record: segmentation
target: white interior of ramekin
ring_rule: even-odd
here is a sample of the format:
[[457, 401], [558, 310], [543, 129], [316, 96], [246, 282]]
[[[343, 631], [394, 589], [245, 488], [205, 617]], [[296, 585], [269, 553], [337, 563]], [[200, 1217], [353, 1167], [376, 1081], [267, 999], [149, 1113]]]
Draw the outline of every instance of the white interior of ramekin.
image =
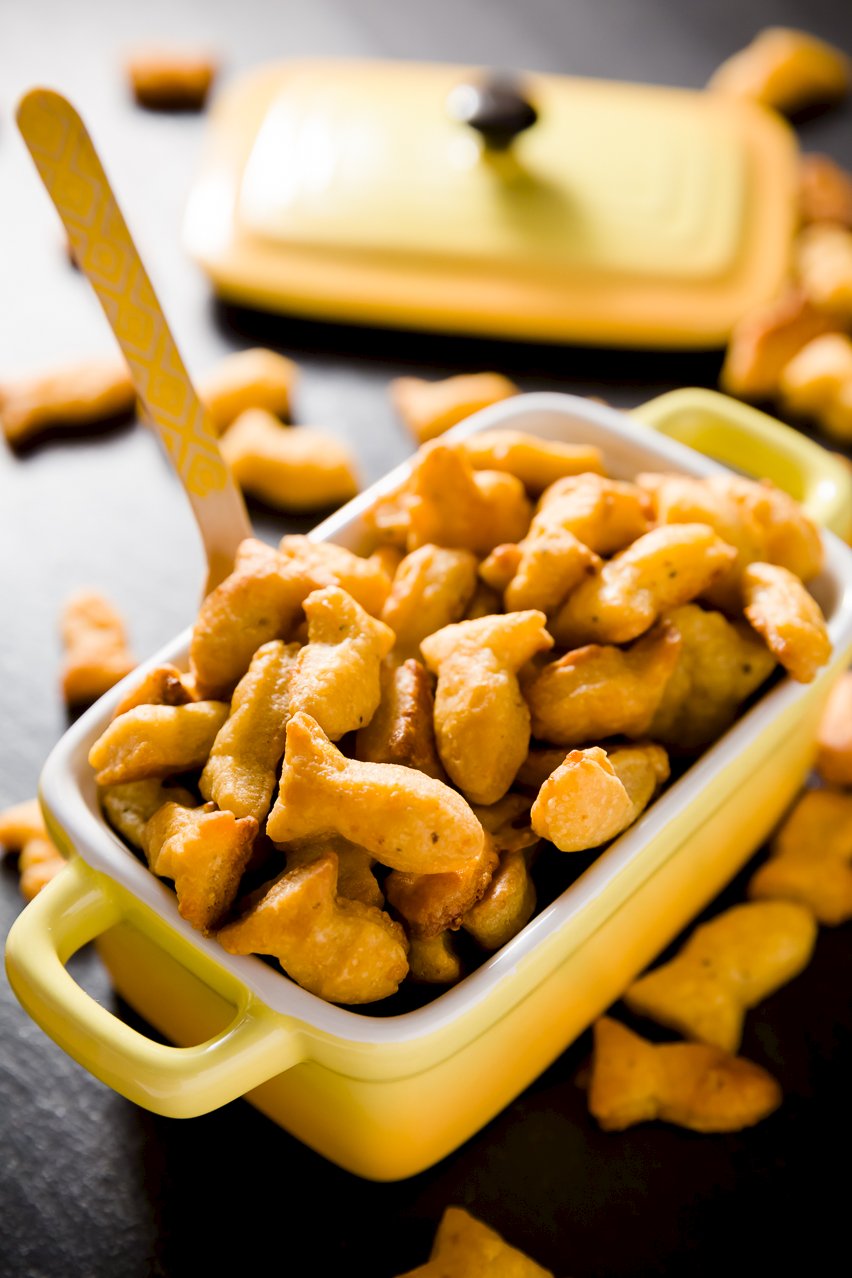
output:
[[[571, 925], [674, 818], [683, 812], [721, 769], [763, 734], [774, 719], [797, 701], [810, 695], [810, 688], [784, 677], [676, 782], [652, 806], [637, 823], [598, 857], [591, 867], [528, 924], [522, 932], [465, 979], [422, 1008], [392, 1016], [375, 1017], [329, 1004], [304, 990], [259, 958], [228, 956], [213, 939], [204, 938], [180, 917], [173, 891], [151, 874], [106, 823], [99, 809], [92, 771], [87, 762], [88, 748], [106, 726], [117, 702], [147, 668], [168, 660], [185, 666], [190, 632], [186, 632], [169, 643], [90, 708], [63, 736], [44, 765], [40, 786], [43, 803], [88, 864], [118, 882], [192, 945], [226, 967], [271, 1008], [306, 1027], [348, 1042], [375, 1045], [406, 1042], [431, 1035], [494, 994], [503, 977], [523, 964], [537, 945], [554, 940], [559, 932], [563, 958], [571, 952]], [[542, 436], [602, 447], [609, 474], [630, 479], [640, 470], [667, 469], [700, 476], [725, 471], [725, 467], [646, 427], [617, 410], [578, 397], [553, 393], [523, 395], [478, 413], [445, 436], [451, 439], [498, 427], [522, 430]], [[825, 611], [837, 662], [852, 650], [852, 552], [834, 536], [826, 533], [827, 569], [811, 587]], [[400, 483], [410, 470], [410, 462], [403, 464], [320, 525], [311, 535], [359, 550], [364, 537], [363, 514], [379, 495]]]

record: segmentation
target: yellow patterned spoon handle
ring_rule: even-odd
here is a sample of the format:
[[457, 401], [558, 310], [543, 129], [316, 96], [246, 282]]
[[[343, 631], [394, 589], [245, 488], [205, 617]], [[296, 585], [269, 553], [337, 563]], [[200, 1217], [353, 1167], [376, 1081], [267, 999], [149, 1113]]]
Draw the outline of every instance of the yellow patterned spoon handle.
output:
[[241, 494], [220, 454], [215, 429], [190, 380], [153, 289], [86, 128], [74, 107], [60, 93], [36, 88], [23, 97], [16, 112], [19, 129], [64, 224], [77, 262], [93, 286], [129, 365], [139, 399], [155, 427], [189, 498], [203, 540], [208, 566], [208, 591], [230, 572], [238, 544], [252, 532]]

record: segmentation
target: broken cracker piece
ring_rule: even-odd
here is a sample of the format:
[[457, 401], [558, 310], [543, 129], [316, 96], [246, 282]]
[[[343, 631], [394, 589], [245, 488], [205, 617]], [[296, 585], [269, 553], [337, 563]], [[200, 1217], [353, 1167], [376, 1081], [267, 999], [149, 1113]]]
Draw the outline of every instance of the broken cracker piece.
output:
[[218, 926], [231, 907], [236, 897], [241, 879], [251, 857], [253, 842], [258, 831], [257, 822], [251, 817], [236, 819], [231, 812], [220, 812], [212, 802], [197, 808], [188, 808], [179, 803], [167, 802], [147, 822], [144, 837], [144, 850], [153, 874], [174, 880], [180, 914], [195, 928], [206, 933]]

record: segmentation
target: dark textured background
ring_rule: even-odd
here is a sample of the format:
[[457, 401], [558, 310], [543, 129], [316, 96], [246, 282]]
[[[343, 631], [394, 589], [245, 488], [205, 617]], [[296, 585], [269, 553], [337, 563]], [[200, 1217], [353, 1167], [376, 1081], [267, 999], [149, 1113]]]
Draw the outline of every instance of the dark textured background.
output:
[[[561, 1276], [821, 1272], [847, 1251], [848, 1196], [843, 1168], [848, 1145], [852, 953], [848, 929], [822, 933], [808, 973], [749, 1016], [744, 1051], [776, 1072], [786, 1091], [783, 1111], [750, 1133], [704, 1138], [655, 1126], [604, 1137], [588, 1119], [576, 1076], [589, 1050], [585, 1037], [486, 1129], [434, 1170], [395, 1186], [370, 1185], [330, 1166], [240, 1102], [205, 1118], [177, 1123], [139, 1110], [86, 1075], [33, 1025], [0, 981], [0, 1274], [5, 1275], [188, 1275], [265, 1270], [388, 1278], [422, 1261], [444, 1205], [464, 1203]], [[395, 374], [497, 366], [524, 386], [596, 393], [629, 406], [677, 384], [714, 383], [719, 359], [499, 346], [262, 320], [217, 309], [177, 241], [179, 220], [204, 126], [203, 118], [144, 114], [129, 103], [120, 72], [119, 53], [138, 39], [204, 39], [224, 54], [225, 77], [261, 59], [307, 53], [439, 58], [699, 87], [719, 62], [768, 22], [802, 26], [851, 48], [851, 10], [836, 0], [514, 0], [238, 0], [145, 0], [145, 4], [0, 0], [0, 377], [57, 358], [108, 348], [111, 338], [87, 284], [66, 264], [59, 226], [14, 130], [11, 108], [22, 89], [40, 81], [71, 93], [92, 129], [191, 370], [199, 372], [227, 351], [261, 339], [295, 356], [304, 368], [296, 420], [321, 424], [353, 440], [370, 480], [410, 451], [410, 442], [388, 408], [384, 385]], [[152, 437], [136, 424], [99, 437], [42, 445], [20, 459], [0, 450], [0, 807], [33, 794], [41, 762], [66, 723], [56, 687], [58, 608], [70, 590], [87, 584], [107, 591], [127, 615], [136, 652], [145, 657], [191, 619], [203, 568], [188, 509]], [[848, 106], [802, 124], [802, 143], [852, 163], [852, 115]], [[109, 1007], [116, 1004], [95, 956], [73, 960], [78, 979]], [[0, 935], [20, 909], [14, 868], [0, 867]], [[255, 511], [260, 533], [279, 534], [285, 522]]]

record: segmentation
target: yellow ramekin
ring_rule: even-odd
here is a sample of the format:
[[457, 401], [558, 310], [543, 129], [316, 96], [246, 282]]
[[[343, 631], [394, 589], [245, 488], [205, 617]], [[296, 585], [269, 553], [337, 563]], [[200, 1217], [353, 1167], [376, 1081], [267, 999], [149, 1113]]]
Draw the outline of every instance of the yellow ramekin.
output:
[[[743, 864], [783, 813], [812, 765], [816, 724], [829, 689], [852, 655], [852, 552], [829, 532], [826, 571], [812, 586], [827, 616], [834, 649], [831, 662], [809, 686], [782, 678], [578, 879], [507, 945], [459, 984], [416, 1011], [381, 1018], [324, 1003], [257, 958], [230, 956], [179, 918], [174, 893], [149, 872], [104, 822], [86, 755], [125, 691], [125, 681], [104, 697], [65, 734], [43, 768], [40, 796], [51, 832], [71, 863], [22, 913], [9, 934], [6, 950], [9, 981], [28, 1012], [68, 1053], [109, 1086], [153, 1111], [179, 1118], [201, 1114], [242, 1095], [300, 1139], [352, 1172], [380, 1180], [410, 1176], [449, 1153], [499, 1111], [575, 1038]], [[789, 489], [828, 527], [848, 532], [852, 481], [843, 463], [794, 431], [709, 391], [682, 391], [660, 398], [631, 417], [581, 398], [555, 394], [523, 395], [484, 411], [455, 429], [450, 439], [500, 426], [602, 447], [612, 473], [623, 478], [651, 468], [706, 475], [720, 467], [679, 441], [685, 438], [748, 473], [768, 476]], [[177, 1046], [163, 1045], [130, 1028], [78, 988], [64, 966], [71, 954], [94, 938], [120, 995]], [[358, 548], [364, 536], [363, 511], [405, 476], [409, 462], [323, 524], [312, 535]], [[185, 662], [189, 642], [185, 633], [146, 663]]]

